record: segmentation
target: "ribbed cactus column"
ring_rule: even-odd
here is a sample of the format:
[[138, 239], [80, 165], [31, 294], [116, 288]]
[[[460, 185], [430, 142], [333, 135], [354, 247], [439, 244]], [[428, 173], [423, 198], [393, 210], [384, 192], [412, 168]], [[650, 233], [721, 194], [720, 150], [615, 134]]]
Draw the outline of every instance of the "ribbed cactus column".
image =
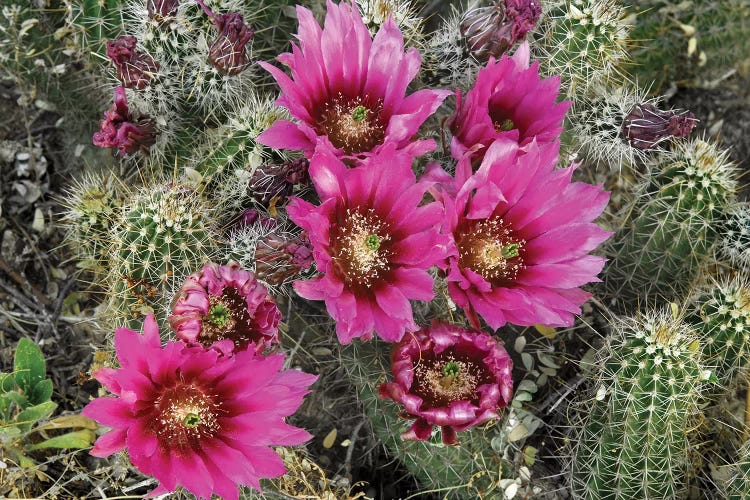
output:
[[572, 420], [570, 476], [573, 498], [597, 500], [670, 499], [684, 498], [686, 491], [686, 475], [688, 471], [688, 445], [686, 437], [691, 420], [699, 409], [699, 389], [705, 374], [700, 363], [699, 344], [692, 330], [666, 313], [652, 313], [636, 319], [622, 319], [612, 326], [613, 332], [592, 374], [591, 395], [576, 408], [578, 421]]
[[607, 290], [620, 308], [650, 301], [658, 297], [672, 300], [688, 289], [697, 275], [701, 264], [709, 257], [718, 238], [717, 229], [735, 188], [736, 167], [726, 159], [727, 153], [701, 139], [679, 144], [673, 153], [655, 158], [649, 165], [649, 173], [634, 200], [625, 210], [622, 227], [610, 241], [607, 252], [611, 259], [606, 269], [605, 282]]
[[358, 392], [360, 401], [369, 419], [376, 438], [385, 445], [391, 455], [399, 459], [426, 489], [439, 490], [441, 495], [450, 498], [475, 499], [483, 492], [487, 498], [503, 498], [503, 493], [499, 486], [500, 479], [513, 477], [511, 464], [503, 460], [491, 447], [492, 438], [500, 434], [499, 425], [477, 428], [461, 432], [459, 446], [444, 446], [438, 437], [426, 442], [403, 441], [400, 436], [412, 423], [399, 417], [399, 407], [378, 397], [377, 386], [386, 380], [386, 373], [390, 373], [389, 353], [391, 345], [375, 339], [366, 343], [353, 344], [342, 348], [342, 362]]

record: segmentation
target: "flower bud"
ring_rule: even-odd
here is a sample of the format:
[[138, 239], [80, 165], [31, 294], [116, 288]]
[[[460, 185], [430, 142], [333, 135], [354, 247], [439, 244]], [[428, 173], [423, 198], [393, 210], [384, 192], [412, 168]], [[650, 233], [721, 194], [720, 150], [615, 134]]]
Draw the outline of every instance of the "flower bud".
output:
[[167, 18], [175, 15], [179, 5], [179, 0], [147, 0], [146, 5], [149, 18], [160, 22]]
[[279, 164], [258, 167], [249, 182], [249, 191], [257, 202], [267, 206], [276, 197], [285, 198], [292, 194], [295, 185], [309, 183], [309, 177], [308, 173], [309, 161], [306, 159], [299, 159]]
[[114, 40], [107, 41], [106, 48], [106, 54], [114, 64], [117, 71], [117, 77], [125, 88], [140, 90], [146, 88], [149, 84], [151, 79], [159, 69], [159, 64], [149, 54], [141, 52], [136, 49], [137, 39], [132, 36], [121, 36]]
[[512, 46], [525, 38], [526, 33], [534, 28], [542, 11], [538, 0], [499, 0], [494, 5], [474, 9], [467, 12], [460, 24], [460, 32], [465, 39], [470, 52], [474, 57], [480, 60], [487, 60], [490, 56], [498, 58]]
[[278, 234], [270, 234], [258, 242], [255, 255], [256, 267], [256, 275], [263, 281], [271, 285], [278, 286], [288, 283], [297, 278], [300, 272], [310, 268], [313, 262], [312, 247], [304, 232], [298, 236], [291, 239]]
[[107, 148], [116, 147], [121, 156], [139, 151], [147, 155], [148, 149], [156, 142], [156, 126], [153, 120], [145, 117], [135, 120], [128, 108], [128, 104], [124, 86], [120, 86], [115, 89], [113, 106], [104, 113], [104, 119], [100, 121], [100, 130], [93, 135], [93, 143], [97, 146]]
[[663, 111], [648, 103], [637, 105], [624, 119], [622, 129], [622, 135], [630, 143], [633, 148], [641, 150], [649, 150], [653, 149], [662, 142], [668, 140], [672, 137], [683, 137], [689, 134], [697, 124], [698, 121], [693, 114], [684, 110], [675, 110]]
[[254, 37], [254, 30], [246, 25], [241, 14], [237, 13], [215, 14], [214, 19], [219, 30], [219, 35], [209, 48], [209, 62], [221, 73], [228, 76], [236, 75], [246, 69], [251, 63], [246, 46]]

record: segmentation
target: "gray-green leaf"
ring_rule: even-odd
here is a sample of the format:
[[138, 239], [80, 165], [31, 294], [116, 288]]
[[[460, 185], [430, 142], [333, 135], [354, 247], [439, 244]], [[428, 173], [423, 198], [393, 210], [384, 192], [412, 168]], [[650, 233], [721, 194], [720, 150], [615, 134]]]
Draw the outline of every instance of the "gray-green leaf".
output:
[[34, 450], [44, 448], [75, 449], [81, 449], [90, 447], [96, 438], [96, 434], [92, 430], [84, 429], [86, 430], [75, 431], [51, 438], [29, 447], [28, 450]]
[[34, 423], [47, 418], [52, 415], [57, 406], [56, 403], [50, 401], [33, 406], [32, 406], [19, 413], [16, 419], [16, 422], [19, 428], [24, 431], [28, 431]]
[[33, 342], [25, 338], [21, 338], [18, 343], [14, 361], [14, 370], [16, 383], [24, 392], [28, 393], [40, 382], [46, 378], [46, 367], [44, 358], [40, 348]]

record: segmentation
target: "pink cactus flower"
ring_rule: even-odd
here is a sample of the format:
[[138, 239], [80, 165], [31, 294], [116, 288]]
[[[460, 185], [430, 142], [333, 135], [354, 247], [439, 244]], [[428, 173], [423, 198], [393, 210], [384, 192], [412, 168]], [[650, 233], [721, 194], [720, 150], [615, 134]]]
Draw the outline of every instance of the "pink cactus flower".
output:
[[293, 44], [293, 51], [279, 56], [277, 60], [290, 67], [292, 78], [271, 64], [259, 63], [276, 78], [282, 93], [276, 104], [286, 107], [297, 122], [278, 120], [258, 138], [258, 142], [274, 148], [303, 150], [309, 158], [318, 147], [330, 148], [339, 156], [348, 155], [355, 156], [376, 153], [384, 144], [393, 143], [400, 149], [407, 149], [416, 157], [436, 147], [433, 140], [412, 140], [420, 126], [440, 105], [450, 91], [423, 89], [406, 96], [407, 87], [420, 69], [422, 59], [415, 48], [404, 51], [403, 37], [392, 18], [385, 22], [373, 40], [356, 7], [343, 1], [339, 6], [328, 0], [324, 29], [320, 27], [309, 10], [297, 6], [299, 47]]
[[[559, 143], [541, 147], [534, 140], [522, 148], [514, 140], [498, 139], [490, 145], [477, 172], [472, 175], [469, 157], [459, 162], [455, 178], [433, 188], [435, 196], [444, 203], [446, 214], [443, 231], [454, 238], [449, 252], [447, 277], [449, 294], [456, 304], [464, 309], [473, 327], [480, 328], [478, 314], [495, 330], [507, 322], [522, 325], [570, 326], [590, 294], [578, 287], [596, 280], [605, 262], [605, 258], [588, 254], [612, 234], [593, 223], [606, 206], [610, 195], [600, 187], [570, 180], [576, 166], [555, 170]], [[439, 180], [448, 178], [446, 173], [434, 168], [427, 176]]]
[[112, 108], [104, 112], [104, 119], [100, 121], [100, 130], [93, 134], [93, 145], [105, 148], [117, 148], [120, 155], [132, 154], [139, 151], [148, 155], [148, 150], [156, 141], [156, 126], [154, 121], [149, 118], [135, 119], [129, 110], [125, 88], [120, 86], [115, 88], [114, 101]]
[[298, 294], [310, 300], [324, 300], [329, 313], [336, 321], [336, 331], [340, 342], [349, 343], [355, 336], [369, 340], [375, 332], [386, 341], [399, 341], [406, 331], [417, 331], [409, 299], [430, 301], [433, 297], [433, 280], [427, 270], [444, 259], [447, 240], [438, 233], [443, 211], [438, 202], [421, 205], [427, 186], [417, 182], [411, 168], [412, 156], [391, 146], [378, 155], [367, 158], [361, 167], [349, 169], [329, 150], [318, 151], [312, 159], [309, 172], [321, 200], [320, 207], [293, 197], [286, 208], [290, 218], [308, 233], [317, 269], [324, 274], [308, 281], [295, 281], [294, 286]]
[[456, 101], [456, 111], [450, 122], [450, 129], [452, 133], [451, 152], [455, 159], [459, 160], [468, 153], [477, 163], [493, 140], [500, 138], [507, 138], [524, 145], [534, 140], [541, 145], [557, 141], [563, 129], [562, 125], [565, 114], [570, 105], [568, 101], [556, 103], [560, 82], [559, 76], [540, 80], [537, 62], [529, 67], [529, 45], [524, 41], [512, 57], [504, 56], [498, 60], [490, 58], [486, 66], [478, 72], [474, 87], [463, 96], [458, 91]]
[[229, 265], [222, 266], [212, 263], [205, 266], [198, 272], [188, 277], [180, 290], [169, 321], [176, 332], [177, 337], [190, 344], [197, 343], [207, 347], [224, 340], [232, 340], [233, 346], [223, 343], [217, 346], [223, 350], [226, 345], [230, 351], [249, 349], [259, 353], [278, 343], [278, 327], [281, 317], [281, 313], [273, 299], [262, 284], [258, 282], [253, 274], [240, 268], [238, 263], [230, 261]]
[[405, 417], [416, 419], [410, 429], [400, 436], [405, 440], [426, 440], [430, 437], [433, 426], [441, 426], [443, 442], [448, 445], [458, 444], [456, 433], [484, 423], [498, 417], [498, 409], [505, 407], [510, 402], [513, 392], [512, 361], [503, 346], [491, 336], [483, 332], [467, 330], [454, 325], [435, 323], [430, 327], [404, 337], [400, 343], [394, 345], [391, 354], [391, 367], [395, 381], [381, 384], [378, 389], [380, 396], [402, 404], [405, 410]]
[[93, 371], [93, 376], [116, 397], [97, 397], [82, 410], [82, 414], [112, 429], [97, 440], [90, 454], [99, 457], [106, 457], [125, 448], [133, 465], [143, 473], [154, 476], [160, 483], [148, 496], [152, 497], [173, 491], [180, 485], [199, 498], [210, 499], [214, 494], [226, 500], [238, 500], [238, 483], [260, 489], [259, 479], [282, 476], [286, 471], [281, 458], [269, 447], [301, 444], [313, 436], [302, 429], [287, 424], [283, 419], [295, 412], [316, 377], [296, 370], [282, 370], [284, 355], [260, 356], [251, 351], [242, 351], [231, 357], [197, 346], [190, 347], [181, 342], [169, 342], [162, 348], [153, 314], [145, 319], [142, 335], [125, 328], [116, 330], [115, 346], [121, 369], [105, 368]]

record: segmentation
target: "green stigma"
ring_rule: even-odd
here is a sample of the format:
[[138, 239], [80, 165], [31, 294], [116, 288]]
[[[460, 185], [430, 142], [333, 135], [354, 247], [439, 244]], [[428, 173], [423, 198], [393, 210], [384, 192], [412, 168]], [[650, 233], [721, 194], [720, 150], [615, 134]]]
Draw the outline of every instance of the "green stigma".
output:
[[210, 310], [208, 314], [208, 318], [209, 322], [218, 327], [222, 328], [226, 325], [230, 318], [230, 311], [225, 305], [221, 304], [215, 304]]
[[460, 372], [460, 367], [458, 363], [454, 361], [449, 361], [442, 367], [442, 372], [445, 377], [449, 377], [453, 378], [457, 377]]
[[366, 118], [367, 112], [367, 108], [361, 105], [359, 105], [352, 110], [352, 117], [355, 121], [359, 122], [364, 120]]
[[502, 120], [504, 121], [500, 124], [500, 129], [503, 131], [508, 131], [512, 130], [516, 128], [514, 123], [513, 120], [509, 119]]
[[365, 242], [366, 247], [370, 250], [375, 251], [379, 249], [381, 240], [377, 234], [371, 234], [366, 237]]
[[519, 250], [520, 246], [517, 242], [512, 244], [506, 245], [502, 247], [501, 252], [502, 257], [506, 259], [517, 257], [519, 256]]
[[201, 423], [201, 419], [199, 415], [195, 413], [189, 413], [183, 418], [183, 423], [185, 427], [192, 428], [197, 427]]

